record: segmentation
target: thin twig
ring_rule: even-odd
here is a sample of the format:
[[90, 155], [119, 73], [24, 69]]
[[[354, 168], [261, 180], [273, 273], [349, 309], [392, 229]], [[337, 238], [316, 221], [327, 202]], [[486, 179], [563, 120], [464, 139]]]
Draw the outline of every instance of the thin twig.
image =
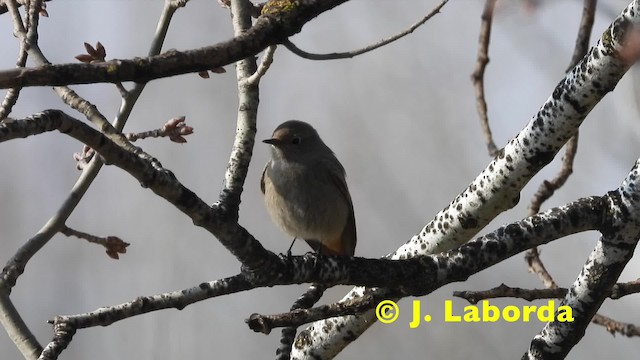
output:
[[[366, 295], [346, 301], [334, 303], [311, 308], [311, 305], [297, 308], [292, 307], [290, 311], [286, 313], [269, 315], [252, 314], [250, 318], [246, 321], [251, 329], [257, 332], [268, 334], [275, 328], [284, 327], [283, 334], [286, 330], [291, 329], [295, 330], [298, 326], [311, 322], [332, 317], [357, 314], [374, 308], [383, 299], [370, 295]], [[289, 359], [289, 357], [278, 356], [278, 359]], [[282, 343], [278, 351], [280, 351], [285, 344]], [[279, 352], [278, 355], [284, 355]]]
[[604, 326], [606, 330], [610, 333], [615, 336], [617, 333], [629, 337], [640, 336], [640, 327], [630, 323], [623, 323], [602, 315], [600, 314], [595, 314], [591, 322], [598, 325]]
[[476, 106], [480, 118], [480, 122], [489, 154], [492, 157], [497, 154], [498, 149], [493, 140], [491, 129], [489, 123], [487, 106], [485, 94], [484, 81], [484, 76], [486, 67], [489, 62], [488, 51], [490, 40], [493, 16], [496, 0], [486, 0], [483, 12], [481, 18], [482, 20], [479, 34], [477, 59], [474, 71], [471, 76], [472, 83], [473, 83], [476, 95]]
[[193, 133], [194, 128], [185, 124], [186, 117], [182, 116], [180, 117], [176, 117], [169, 120], [161, 127], [153, 130], [135, 133], [129, 133], [125, 134], [128, 140], [132, 142], [147, 138], [155, 138], [168, 137], [172, 142], [179, 143], [186, 143], [187, 141], [185, 137]]
[[557, 284], [553, 278], [547, 270], [540, 258], [538, 248], [534, 247], [525, 253], [525, 261], [527, 262], [529, 271], [535, 274], [545, 287], [552, 289], [558, 288]]
[[[562, 166], [560, 171], [552, 181], [543, 181], [531, 202], [529, 209], [529, 216], [539, 212], [543, 202], [550, 198], [556, 190], [563, 186], [566, 181], [573, 171], [573, 164], [577, 150], [579, 133], [577, 132], [568, 142], [565, 148], [565, 154], [562, 160]], [[581, 23], [580, 24], [574, 50], [568, 70], [572, 69], [587, 53], [596, 10], [597, 0], [584, 0], [584, 4]], [[532, 248], [525, 254], [525, 258], [531, 271], [538, 275], [545, 285], [551, 288], [558, 286], [547, 271], [539, 256], [538, 248]]]
[[[182, 116], [173, 118], [167, 121], [162, 127], [152, 130], [134, 133], [126, 133], [124, 135], [128, 141], [133, 142], [148, 138], [160, 138], [167, 137], [171, 141], [175, 143], [187, 143], [186, 136], [193, 134], [194, 128], [185, 124], [186, 117]], [[77, 163], [76, 168], [79, 170], [83, 170], [88, 167], [96, 154], [95, 150], [84, 144], [81, 152], [72, 154]]]
[[612, 288], [610, 298], [613, 299], [617, 299], [632, 293], [640, 293], [640, 278], [631, 282], [623, 283], [618, 283]]
[[[453, 296], [465, 299], [472, 304], [476, 304], [480, 301], [488, 299], [509, 297], [510, 298], [518, 298], [530, 301], [542, 299], [557, 298], [563, 298], [569, 289], [565, 288], [525, 289], [524, 288], [512, 287], [502, 284], [489, 290], [475, 291], [454, 291]], [[625, 283], [616, 283], [608, 295], [610, 299], [618, 299], [624, 296], [640, 293], [640, 281], [637, 280]]]
[[[556, 190], [563, 186], [566, 181], [573, 171], [573, 164], [577, 150], [579, 136], [579, 132], [577, 132], [568, 142], [565, 148], [565, 153], [562, 160], [562, 166], [560, 171], [555, 178], [550, 181], [544, 180], [535, 194], [529, 209], [529, 216], [539, 212], [542, 203], [552, 196]], [[557, 288], [558, 286], [546, 268], [540, 257], [537, 246], [525, 252], [525, 259], [528, 265], [529, 271], [537, 275], [544, 285], [549, 288]]]
[[[564, 298], [568, 290], [567, 288], [526, 289], [510, 287], [503, 284], [492, 289], [481, 291], [457, 291], [453, 292], [453, 296], [463, 298], [473, 305], [483, 300], [495, 298], [502, 298], [506, 297], [523, 299], [529, 301], [553, 298], [559, 299]], [[640, 336], [640, 328], [634, 324], [630, 323], [624, 323], [596, 313], [591, 322], [605, 327], [612, 335], [619, 334], [629, 337]], [[613, 299], [619, 298], [623, 296], [640, 292], [640, 281], [636, 280], [628, 283], [619, 283], [614, 286], [609, 297]]]
[[65, 235], [69, 237], [73, 236], [87, 241], [91, 243], [99, 244], [106, 248], [107, 255], [113, 259], [119, 259], [119, 254], [126, 254], [126, 249], [130, 244], [115, 236], [100, 237], [76, 230], [65, 225], [60, 232]]
[[250, 76], [245, 80], [245, 84], [250, 85], [255, 85], [266, 73], [271, 65], [273, 61], [274, 54], [277, 46], [273, 45], [267, 48], [262, 58], [262, 61], [259, 66], [255, 73]]
[[411, 33], [434, 16], [439, 13], [441, 8], [449, 1], [447, 0], [443, 0], [440, 4], [418, 22], [412, 25], [407, 29], [395, 35], [383, 39], [366, 47], [346, 52], [321, 54], [309, 53], [299, 48], [290, 41], [286, 40], [282, 43], [286, 48], [295, 54], [303, 58], [311, 60], [330, 60], [350, 58], [360, 55], [384, 46], [401, 38]]

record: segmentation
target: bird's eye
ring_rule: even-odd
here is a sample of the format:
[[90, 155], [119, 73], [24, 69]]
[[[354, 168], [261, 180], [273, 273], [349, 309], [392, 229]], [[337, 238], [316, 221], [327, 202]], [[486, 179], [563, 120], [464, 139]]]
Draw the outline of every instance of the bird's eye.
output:
[[296, 145], [300, 143], [300, 138], [296, 136], [297, 137], [293, 137], [291, 141], [292, 144]]

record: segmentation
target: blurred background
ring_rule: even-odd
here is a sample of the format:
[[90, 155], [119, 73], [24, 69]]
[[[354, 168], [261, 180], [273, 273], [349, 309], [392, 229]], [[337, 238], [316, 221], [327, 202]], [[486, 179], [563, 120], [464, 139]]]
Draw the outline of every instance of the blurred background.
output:
[[[279, 47], [272, 67], [262, 81], [257, 140], [268, 138], [276, 126], [289, 118], [311, 122], [345, 165], [355, 208], [359, 237], [356, 255], [380, 258], [406, 242], [467, 186], [490, 161], [481, 133], [470, 76], [476, 57], [479, 26], [484, 0], [450, 1], [437, 16], [409, 36], [373, 52], [350, 59], [318, 62], [302, 59]], [[16, 306], [43, 346], [52, 338], [52, 328], [45, 322], [59, 314], [75, 314], [129, 301], [138, 296], [183, 289], [238, 273], [241, 265], [219, 242], [123, 171], [107, 165], [67, 223], [71, 227], [100, 236], [115, 235], [132, 244], [118, 262], [107, 257], [102, 247], [57, 234], [31, 261], [11, 294]], [[252, 313], [272, 314], [286, 311], [307, 286], [299, 285], [255, 290], [200, 302], [179, 311], [172, 309], [139, 316], [106, 327], [79, 330], [61, 359], [119, 359], [273, 358], [279, 339], [279, 329], [267, 336], [251, 332], [243, 322]], [[494, 18], [489, 64], [485, 77], [489, 115], [496, 143], [500, 148], [524, 127], [561, 79], [572, 55], [583, 1], [499, 1]], [[206, 202], [213, 203], [219, 193], [235, 130], [237, 95], [234, 65], [228, 65], [226, 74], [215, 74], [208, 81], [192, 73], [149, 83], [124, 130], [143, 131], [160, 127], [168, 118], [184, 115], [195, 131], [182, 146], [161, 139], [137, 142]], [[466, 283], [450, 284], [421, 299], [434, 318], [433, 323], [409, 330], [411, 299], [401, 301], [401, 318], [393, 325], [376, 324], [338, 356], [343, 359], [385, 359], [393, 357], [443, 359], [519, 359], [543, 323], [444, 324], [442, 306], [455, 290], [481, 290], [504, 284], [526, 288], [543, 287], [528, 270], [521, 254], [470, 278]], [[3, 265], [56, 211], [78, 177], [72, 157], [83, 145], [56, 132], [0, 144], [0, 261]], [[146, 56], [163, 1], [139, 0], [55, 0], [46, 4], [51, 17], [40, 20], [40, 47], [52, 63], [68, 63], [84, 51], [83, 42], [105, 45], [108, 59]], [[600, 195], [617, 187], [640, 154], [638, 115], [638, 71], [635, 66], [583, 123], [573, 177], [542, 209], [560, 205], [581, 197]], [[378, 0], [353, 0], [311, 21], [291, 40], [306, 51], [322, 53], [357, 49], [403, 30], [429, 12], [440, 1]], [[174, 17], [164, 49], [185, 50], [214, 44], [233, 36], [229, 13], [212, 0], [193, 0]], [[291, 241], [272, 224], [264, 208], [258, 182], [269, 153], [267, 146], [257, 141], [242, 201], [239, 221], [272, 252], [285, 252]], [[561, 239], [541, 249], [544, 263], [560, 285], [566, 287], [575, 279], [599, 235], [593, 232]], [[602, 327], [591, 325], [569, 359], [616, 357], [629, 358], [640, 349], [640, 340], [611, 336]], [[11, 116], [20, 118], [51, 107], [71, 112], [49, 88], [24, 88]], [[121, 99], [114, 85], [98, 84], [72, 87], [110, 119], [116, 115]], [[530, 199], [542, 180], [552, 178], [559, 168], [560, 155], [523, 190], [520, 205], [496, 218], [482, 233], [525, 216]], [[600, 312], [617, 320], [640, 324], [636, 295], [605, 302]], [[13, 68], [19, 43], [13, 38], [10, 16], [0, 16], [0, 69]], [[600, 0], [591, 44], [630, 0]], [[4, 359], [22, 358], [4, 331], [0, 331], [0, 356]], [[636, 258], [628, 265], [620, 281], [636, 280], [640, 267]], [[320, 302], [327, 303], [341, 298], [350, 287], [330, 290]], [[497, 305], [527, 305], [522, 299], [492, 300]], [[301, 255], [309, 249], [299, 241], [292, 251]], [[466, 302], [454, 298], [454, 308], [461, 310]]]

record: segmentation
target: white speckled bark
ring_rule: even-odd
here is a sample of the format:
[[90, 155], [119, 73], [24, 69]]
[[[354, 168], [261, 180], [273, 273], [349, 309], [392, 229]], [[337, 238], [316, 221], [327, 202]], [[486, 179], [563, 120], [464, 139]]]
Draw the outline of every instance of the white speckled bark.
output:
[[[639, 1], [633, 1], [602, 35], [597, 44], [587, 55], [557, 86], [551, 95], [525, 128], [505, 146], [501, 152], [471, 184], [406, 244], [390, 255], [393, 259], [407, 258], [415, 255], [437, 253], [456, 247], [470, 239], [500, 213], [512, 207], [518, 202], [520, 191], [538, 171], [550, 162], [564, 144], [578, 129], [585, 117], [602, 98], [613, 89], [631, 65], [620, 53], [625, 50], [622, 44], [630, 24], [640, 24]], [[292, 358], [303, 359], [307, 358], [324, 359], [332, 358], [376, 321], [374, 311], [357, 316], [349, 316], [316, 322], [310, 326], [305, 334], [306, 339], [293, 348]], [[356, 296], [364, 290], [356, 288], [346, 298]]]

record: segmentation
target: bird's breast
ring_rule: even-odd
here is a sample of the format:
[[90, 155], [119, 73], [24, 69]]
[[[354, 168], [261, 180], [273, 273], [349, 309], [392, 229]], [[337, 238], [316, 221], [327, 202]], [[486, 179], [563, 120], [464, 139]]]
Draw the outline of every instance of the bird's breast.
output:
[[305, 239], [315, 239], [319, 240], [336, 238], [340, 236], [346, 224], [349, 209], [349, 205], [332, 179], [331, 170], [325, 167], [319, 162], [309, 165], [303, 165], [295, 163], [273, 162], [267, 167], [265, 175], [265, 200], [267, 209], [274, 221], [289, 235]]

